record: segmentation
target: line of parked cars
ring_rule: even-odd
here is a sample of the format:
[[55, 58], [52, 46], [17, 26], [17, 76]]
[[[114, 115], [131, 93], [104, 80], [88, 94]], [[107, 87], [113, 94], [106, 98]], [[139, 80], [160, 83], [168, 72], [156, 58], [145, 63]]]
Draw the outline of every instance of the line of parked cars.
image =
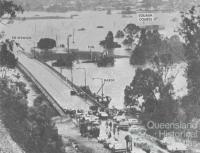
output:
[[132, 118], [128, 119], [126, 118], [125, 114], [121, 114], [123, 115], [118, 115], [114, 117], [113, 118], [114, 121], [118, 124], [118, 128], [122, 130], [128, 131], [132, 126], [137, 127], [137, 126], [141, 126], [141, 122], [136, 118]]

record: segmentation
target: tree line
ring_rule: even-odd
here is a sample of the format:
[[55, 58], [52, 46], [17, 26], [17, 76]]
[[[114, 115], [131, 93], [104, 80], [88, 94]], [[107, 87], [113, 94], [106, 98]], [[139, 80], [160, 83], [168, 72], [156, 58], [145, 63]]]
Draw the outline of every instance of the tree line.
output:
[[[194, 121], [195, 118], [198, 122], [196, 123], [199, 124], [200, 112], [199, 113], [200, 107], [200, 58], [200, 17], [196, 13], [195, 7], [192, 7], [187, 13], [182, 12], [182, 21], [178, 31], [180, 36], [185, 40], [182, 43], [174, 36], [169, 39], [167, 38], [162, 38], [158, 31], [146, 31], [144, 28], [141, 32], [139, 42], [134, 51], [130, 59], [131, 64], [143, 64], [147, 59], [154, 67], [145, 69], [139, 68], [135, 71], [135, 75], [131, 83], [124, 89], [125, 95], [124, 99], [125, 101], [125, 105], [131, 107], [138, 103], [138, 98], [142, 97], [144, 101], [141, 106], [142, 114], [141, 112], [140, 118], [143, 122], [144, 125], [147, 125], [148, 121], [153, 121], [157, 123], [173, 123], [179, 122], [190, 123]], [[185, 71], [186, 76], [187, 80], [187, 84], [188, 94], [183, 97], [178, 99], [174, 98], [173, 82], [176, 76], [175, 74], [168, 79], [167, 75], [174, 63], [173, 56], [177, 54], [181, 55], [180, 61], [187, 63], [187, 67]], [[148, 133], [157, 136], [158, 132], [154, 129], [148, 129]], [[198, 132], [198, 141], [200, 137]], [[176, 40], [180, 43], [177, 45]], [[142, 58], [142, 62], [140, 61]]]

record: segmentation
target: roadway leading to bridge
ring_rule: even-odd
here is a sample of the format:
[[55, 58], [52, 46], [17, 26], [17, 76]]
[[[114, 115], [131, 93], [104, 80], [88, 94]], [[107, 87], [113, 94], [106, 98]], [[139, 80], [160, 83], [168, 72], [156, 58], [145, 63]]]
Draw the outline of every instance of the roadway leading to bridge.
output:
[[23, 54], [18, 54], [18, 59], [21, 64], [27, 69], [30, 71], [30, 72], [35, 78], [47, 91], [57, 102], [62, 108], [67, 109], [80, 109], [89, 110], [89, 106], [90, 106], [93, 104], [89, 101], [87, 101], [77, 96], [71, 96], [70, 92], [71, 90], [70, 86], [67, 86], [63, 81], [63, 80], [58, 77], [51, 69], [37, 61], [38, 60], [28, 58], [28, 57]]

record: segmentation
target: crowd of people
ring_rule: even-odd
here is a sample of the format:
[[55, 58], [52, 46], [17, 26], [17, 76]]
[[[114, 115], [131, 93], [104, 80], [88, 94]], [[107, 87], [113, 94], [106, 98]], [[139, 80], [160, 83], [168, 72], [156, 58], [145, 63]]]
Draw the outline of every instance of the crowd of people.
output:
[[112, 135], [115, 137], [116, 137], [116, 133], [119, 137], [119, 133], [120, 129], [118, 125], [114, 122], [110, 121], [107, 120], [106, 123], [106, 133], [109, 139], [110, 137], [111, 139]]
[[90, 138], [95, 138], [99, 137], [100, 131], [99, 125], [95, 124], [92, 124], [94, 123], [88, 121], [83, 118], [84, 119], [80, 119], [79, 121], [79, 125], [81, 136], [87, 137]]

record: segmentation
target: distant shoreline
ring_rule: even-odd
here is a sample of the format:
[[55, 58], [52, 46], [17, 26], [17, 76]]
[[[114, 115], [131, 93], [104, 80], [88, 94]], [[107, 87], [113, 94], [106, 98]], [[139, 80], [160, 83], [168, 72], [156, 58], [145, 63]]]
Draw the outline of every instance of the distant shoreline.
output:
[[[35, 16], [31, 17], [17, 17], [12, 20], [23, 20], [21, 21], [26, 20], [34, 20], [47, 19], [73, 19], [73, 17], [68, 17], [54, 16]], [[5, 19], [10, 19], [8, 18], [2, 18]]]

